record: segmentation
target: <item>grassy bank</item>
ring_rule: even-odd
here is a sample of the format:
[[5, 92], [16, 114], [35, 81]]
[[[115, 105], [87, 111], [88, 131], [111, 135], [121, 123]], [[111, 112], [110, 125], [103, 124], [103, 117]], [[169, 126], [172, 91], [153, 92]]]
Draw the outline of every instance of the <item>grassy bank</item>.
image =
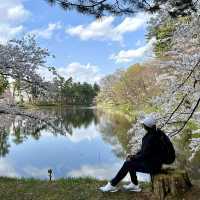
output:
[[[152, 200], [156, 200], [155, 196], [152, 194], [149, 186], [142, 185], [143, 190], [139, 193], [132, 192], [128, 192], [121, 190], [115, 193], [103, 193], [98, 190], [99, 187], [106, 183], [105, 181], [100, 181], [93, 179], [88, 178], [66, 179], [62, 179], [50, 182], [41, 180], [31, 179], [19, 179], [0, 177], [0, 199], [3, 200], [147, 200], [151, 199]], [[191, 191], [184, 195], [184, 200], [197, 200], [200, 194], [199, 188], [194, 187]]]
[[120, 191], [116, 193], [103, 193], [98, 190], [99, 187], [106, 183], [105, 181], [100, 181], [93, 179], [88, 178], [68, 179], [62, 179], [55, 181], [51, 181], [53, 182], [31, 179], [17, 179], [0, 177], [0, 199], [3, 200], [101, 200], [125, 200], [132, 199], [130, 200], [138, 199], [136, 200], [143, 199], [141, 200], [150, 199], [154, 199], [151, 193], [146, 189], [142, 193], [124, 192]]
[[156, 107], [150, 106], [147, 104], [142, 104], [135, 106], [126, 104], [122, 105], [114, 105], [111, 103], [104, 103], [100, 102], [102, 103], [97, 103], [97, 108], [102, 110], [106, 112], [106, 113], [115, 114], [123, 115], [125, 118], [131, 122], [135, 121], [140, 113], [143, 112], [147, 114], [149, 114], [153, 112], [160, 112], [160, 109]]
[[107, 104], [100, 103], [102, 104], [97, 104], [97, 109], [101, 110], [109, 114], [114, 114], [121, 115], [127, 119], [127, 120], [131, 122], [134, 121], [135, 117], [139, 114], [135, 111], [135, 113], [131, 108], [131, 110], [127, 108], [126, 108], [123, 106], [115, 106]]

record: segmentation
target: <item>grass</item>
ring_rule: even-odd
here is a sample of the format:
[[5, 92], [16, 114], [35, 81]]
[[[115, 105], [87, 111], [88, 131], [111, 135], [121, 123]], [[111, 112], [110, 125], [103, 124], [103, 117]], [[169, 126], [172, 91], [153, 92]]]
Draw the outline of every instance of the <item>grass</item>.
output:
[[51, 182], [43, 180], [29, 179], [20, 179], [0, 177], [0, 199], [3, 200], [130, 200], [140, 200], [155, 199], [152, 194], [146, 186], [143, 186], [143, 192], [139, 193], [121, 191], [114, 193], [103, 193], [98, 190], [99, 187], [106, 183], [105, 181], [99, 181], [94, 179], [88, 178], [82, 178], [72, 179], [74, 178], [66, 179], [61, 179]]
[[147, 114], [149, 114], [153, 112], [162, 112], [161, 109], [161, 108], [156, 107], [152, 105], [151, 106], [147, 104], [129, 105], [131, 104], [115, 105], [111, 104], [113, 103], [106, 102], [104, 103], [97, 103], [97, 108], [98, 108], [107, 112], [107, 113], [114, 114], [119, 114], [124, 116], [127, 120], [131, 122], [135, 121], [140, 113], [143, 112]]
[[[147, 184], [142, 184], [142, 192], [139, 193], [123, 191], [122, 189], [115, 193], [103, 193], [97, 189], [105, 183], [107, 181], [100, 181], [95, 179], [89, 178], [73, 178], [61, 179], [54, 181], [50, 182], [46, 180], [30, 179], [18, 179], [14, 178], [0, 177], [0, 200], [150, 200], [158, 200], [151, 191], [151, 187]], [[200, 187], [194, 187], [183, 196], [185, 197], [177, 198], [170, 198], [170, 200], [178, 200], [182, 199], [189, 200], [195, 200], [199, 199], [200, 193]]]
[[198, 133], [194, 133], [196, 134], [192, 134], [192, 138], [200, 138], [200, 134]]

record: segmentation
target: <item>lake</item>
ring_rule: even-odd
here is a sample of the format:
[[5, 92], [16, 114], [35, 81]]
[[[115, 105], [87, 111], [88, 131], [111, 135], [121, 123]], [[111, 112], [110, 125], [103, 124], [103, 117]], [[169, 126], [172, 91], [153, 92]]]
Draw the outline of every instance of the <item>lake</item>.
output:
[[[48, 169], [53, 169], [53, 179], [72, 177], [83, 177], [88, 176], [100, 179], [109, 179], [114, 176], [121, 166], [129, 150], [127, 145], [130, 139], [126, 134], [132, 124], [123, 117], [119, 115], [113, 115], [107, 114], [94, 108], [78, 107], [50, 107], [48, 108], [40, 108], [40, 112], [54, 117], [51, 124], [45, 124], [40, 121], [32, 119], [9, 115], [1, 115], [0, 156], [0, 176], [19, 177], [30, 177], [42, 179], [48, 179]], [[189, 150], [186, 149], [182, 150], [183, 139], [186, 145], [187, 141], [184, 137], [176, 141], [177, 148], [181, 153], [177, 162], [177, 165], [182, 168], [187, 167], [195, 181], [199, 179], [200, 175], [199, 168], [199, 152], [192, 162], [188, 163]], [[149, 181], [149, 174], [138, 173], [139, 180], [144, 181]], [[125, 180], [130, 180], [128, 175]], [[59, 131], [54, 128], [58, 127]]]

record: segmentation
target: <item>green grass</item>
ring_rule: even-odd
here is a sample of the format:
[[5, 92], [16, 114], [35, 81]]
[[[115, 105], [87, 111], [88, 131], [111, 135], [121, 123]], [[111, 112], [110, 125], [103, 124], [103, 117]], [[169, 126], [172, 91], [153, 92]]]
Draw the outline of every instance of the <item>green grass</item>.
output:
[[156, 107], [152, 105], [145, 104], [133, 105], [126, 104], [120, 105], [115, 105], [109, 102], [106, 102], [102, 103], [97, 103], [97, 108], [101, 109], [107, 112], [108, 113], [114, 114], [118, 114], [122, 115], [128, 120], [131, 122], [135, 121], [140, 113], [141, 112], [145, 112], [143, 113], [149, 114], [153, 112], [162, 112], [161, 108]]
[[[54, 181], [49, 182], [49, 181], [34, 179], [18, 179], [14, 178], [0, 177], [0, 200], [150, 200], [154, 200], [159, 199], [155, 197], [151, 191], [151, 188], [149, 184], [142, 184], [142, 192], [137, 193], [135, 192], [128, 192], [121, 189], [121, 185], [119, 185], [120, 190], [115, 193], [103, 193], [97, 189], [107, 182], [105, 181], [100, 181], [95, 179], [89, 178], [73, 178], [61, 179]], [[192, 190], [188, 191], [183, 197], [179, 198], [174, 197], [169, 200], [177, 200], [184, 199], [197, 200], [200, 194], [200, 187], [193, 187]]]
[[61, 179], [51, 182], [42, 180], [30, 179], [19, 179], [0, 177], [0, 199], [3, 200], [130, 200], [136, 200], [154, 199], [153, 195], [150, 191], [150, 187], [143, 186], [143, 191], [139, 193], [121, 191], [114, 193], [103, 193], [98, 190], [99, 187], [106, 183], [106, 181], [99, 181], [94, 179], [88, 178], [84, 178], [72, 179], [74, 178], [66, 179]]
[[193, 130], [192, 131], [200, 129], [200, 125], [195, 121], [194, 120], [190, 120], [187, 124], [186, 128]]
[[196, 134], [192, 134], [192, 138], [200, 138], [200, 134], [198, 133], [194, 133]]

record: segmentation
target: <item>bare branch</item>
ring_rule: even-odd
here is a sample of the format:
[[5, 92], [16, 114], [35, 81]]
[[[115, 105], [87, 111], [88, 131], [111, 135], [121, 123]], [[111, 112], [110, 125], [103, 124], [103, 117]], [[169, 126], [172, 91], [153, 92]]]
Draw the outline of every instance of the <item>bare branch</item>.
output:
[[186, 82], [187, 82], [194, 72], [197, 67], [199, 67], [200, 62], [200, 58], [198, 61], [188, 75], [185, 79], [176, 89], [176, 90], [171, 93], [174, 93], [182, 87], [183, 87]]
[[185, 99], [188, 95], [189, 94], [185, 94], [182, 99], [178, 105], [171, 114], [167, 120], [164, 124], [164, 125], [160, 127], [162, 128], [167, 125], [170, 120], [180, 107], [183, 103]]
[[186, 121], [185, 121], [183, 125], [179, 130], [175, 132], [170, 134], [170, 137], [172, 137], [176, 135], [182, 131], [185, 127], [189, 121], [192, 117], [194, 113], [198, 107], [200, 103], [200, 98], [199, 98], [196, 103], [196, 104], [193, 109]]

